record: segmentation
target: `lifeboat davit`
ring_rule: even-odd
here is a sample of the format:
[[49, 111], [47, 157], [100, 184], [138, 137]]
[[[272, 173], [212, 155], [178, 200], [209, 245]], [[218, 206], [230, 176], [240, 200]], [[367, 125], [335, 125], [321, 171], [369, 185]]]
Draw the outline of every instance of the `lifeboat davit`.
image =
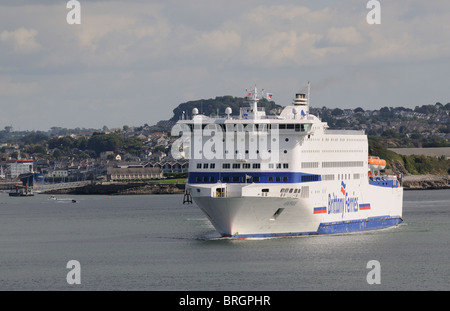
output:
[[386, 166], [386, 161], [377, 157], [369, 156], [368, 161], [369, 167], [372, 171], [376, 170], [375, 171], [383, 170]]

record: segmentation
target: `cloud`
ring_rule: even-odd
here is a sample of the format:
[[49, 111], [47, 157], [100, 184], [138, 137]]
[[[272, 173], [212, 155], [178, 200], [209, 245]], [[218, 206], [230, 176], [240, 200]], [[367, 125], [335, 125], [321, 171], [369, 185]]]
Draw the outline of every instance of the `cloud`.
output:
[[233, 31], [221, 31], [217, 30], [219, 31], [215, 31], [203, 33], [197, 37], [196, 43], [201, 47], [209, 49], [213, 52], [222, 54], [223, 53], [231, 53], [235, 51], [240, 47], [242, 41], [240, 36], [237, 32]]
[[81, 29], [75, 29], [75, 35], [78, 39], [81, 46], [95, 51], [99, 46], [102, 39], [111, 34], [129, 29], [136, 23], [134, 18], [125, 17], [117, 15], [112, 15], [88, 14], [83, 20], [83, 23], [79, 26], [75, 26]]
[[21, 96], [34, 94], [38, 89], [38, 86], [36, 82], [16, 82], [9, 78], [4, 77], [0, 77], [0, 96]]
[[305, 6], [288, 4], [290, 5], [260, 5], [249, 12], [247, 18], [250, 23], [254, 23], [260, 26], [277, 23], [279, 22], [284, 23], [287, 21], [296, 24], [310, 25], [312, 23], [325, 22], [332, 13], [329, 8], [325, 8], [316, 10], [313, 10]]
[[266, 35], [259, 39], [249, 40], [246, 43], [246, 63], [255, 65], [256, 66], [260, 65], [266, 67], [283, 66], [291, 64], [292, 65], [299, 65], [306, 64], [312, 60], [315, 56], [312, 50], [316, 41], [322, 36], [306, 32], [298, 33], [293, 30], [287, 32], [274, 32]]
[[[238, 96], [244, 88], [255, 83], [274, 92], [277, 103], [285, 104], [290, 102], [293, 89], [309, 80], [317, 93], [312, 94], [316, 104], [328, 105], [322, 96], [353, 87], [351, 97], [366, 98], [364, 85], [372, 85], [375, 94], [382, 94], [388, 76], [392, 76], [388, 87], [401, 98], [402, 94], [412, 94], [423, 75], [417, 64], [423, 69], [440, 62], [442, 66], [431, 67], [442, 71], [426, 78], [425, 82], [437, 88], [446, 82], [447, 61], [450, 56], [450, 29], [447, 22], [450, 18], [450, 1], [438, 0], [425, 4], [417, 0], [412, 0], [407, 3], [382, 2], [382, 25], [367, 25], [367, 1], [351, 0], [338, 4], [334, 1], [301, 1], [235, 0], [151, 1], [145, 0], [121, 1], [81, 1], [81, 25], [68, 25], [66, 21], [66, 2], [23, 0], [3, 0], [0, 5], [0, 101], [11, 103], [9, 107], [45, 107], [46, 114], [32, 111], [43, 119], [39, 126], [48, 129], [61, 111], [90, 109], [94, 102], [99, 113], [88, 113], [77, 119], [71, 119], [73, 126], [96, 126], [96, 118], [102, 117], [101, 126], [110, 120], [116, 124], [153, 123], [171, 116], [171, 110], [183, 101], [229, 94]], [[441, 93], [449, 94], [446, 86]], [[334, 103], [335, 93], [329, 96]], [[349, 106], [352, 98], [346, 96]], [[13, 115], [21, 115], [18, 110]]]
[[9, 31], [5, 30], [0, 33], [0, 38], [1, 42], [11, 45], [13, 48], [14, 52], [22, 53], [26, 54], [28, 53], [32, 53], [37, 51], [41, 48], [40, 44], [36, 41], [36, 37], [38, 33], [38, 31], [34, 29], [29, 29], [21, 27], [13, 31]]
[[326, 46], [351, 46], [359, 44], [363, 41], [362, 37], [357, 30], [353, 27], [345, 27], [339, 28], [333, 27], [328, 30], [326, 35], [323, 39], [322, 43]]

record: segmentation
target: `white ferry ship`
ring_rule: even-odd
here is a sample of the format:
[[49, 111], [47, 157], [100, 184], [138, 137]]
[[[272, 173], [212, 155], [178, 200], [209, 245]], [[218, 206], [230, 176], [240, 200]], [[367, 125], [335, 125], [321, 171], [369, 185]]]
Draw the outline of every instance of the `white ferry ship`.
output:
[[242, 238], [256, 238], [345, 233], [385, 228], [397, 225], [402, 221], [403, 189], [395, 176], [381, 176], [380, 172], [386, 164], [383, 160], [368, 156], [368, 141], [364, 131], [346, 130], [329, 130], [327, 124], [309, 113], [309, 84], [307, 94], [296, 94], [294, 101], [277, 115], [266, 115], [264, 110], [257, 106], [259, 99], [256, 87], [246, 94], [250, 107], [241, 108], [238, 116], [233, 116], [230, 108], [225, 109], [226, 117], [209, 117], [199, 114], [195, 108], [191, 119], [183, 118], [177, 124], [177, 134], [183, 132], [183, 137], [179, 140], [183, 156], [190, 158], [188, 179], [186, 187], [195, 202], [223, 237]]

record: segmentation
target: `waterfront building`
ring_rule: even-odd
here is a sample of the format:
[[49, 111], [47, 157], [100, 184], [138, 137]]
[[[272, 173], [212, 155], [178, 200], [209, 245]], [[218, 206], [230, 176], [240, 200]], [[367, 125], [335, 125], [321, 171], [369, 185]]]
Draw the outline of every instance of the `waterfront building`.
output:
[[6, 177], [11, 179], [16, 178], [21, 174], [32, 173], [34, 172], [34, 160], [32, 159], [23, 159], [15, 160], [17, 159], [6, 160]]

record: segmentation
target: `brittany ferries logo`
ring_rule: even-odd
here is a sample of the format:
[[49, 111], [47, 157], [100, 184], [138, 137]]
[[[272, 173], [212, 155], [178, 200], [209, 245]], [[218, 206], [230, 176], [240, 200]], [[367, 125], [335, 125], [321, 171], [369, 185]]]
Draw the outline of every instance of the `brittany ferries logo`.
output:
[[328, 199], [327, 214], [341, 214], [342, 216], [346, 213], [351, 213], [360, 211], [359, 210], [358, 198], [353, 191], [352, 195], [350, 192], [346, 190], [346, 185], [342, 180], [340, 190], [338, 194], [333, 193], [328, 195]]
[[346, 195], [346, 191], [345, 190], [346, 186], [344, 182], [342, 180], [341, 185], [341, 193], [345, 196]]
[[370, 203], [365, 203], [359, 204], [359, 199], [353, 191], [352, 195], [347, 189], [347, 185], [342, 181], [340, 186], [340, 190], [336, 193], [338, 194], [333, 193], [328, 195], [328, 206], [318, 207], [314, 208], [313, 213], [316, 214], [342, 214], [342, 218], [345, 213], [352, 213], [364, 210], [370, 210], [371, 208]]

